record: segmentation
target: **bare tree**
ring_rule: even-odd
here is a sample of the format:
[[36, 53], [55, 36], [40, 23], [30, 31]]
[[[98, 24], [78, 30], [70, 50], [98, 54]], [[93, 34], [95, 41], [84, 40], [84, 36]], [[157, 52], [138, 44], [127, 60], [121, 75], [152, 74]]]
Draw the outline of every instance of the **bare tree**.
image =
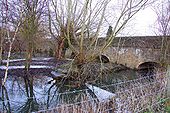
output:
[[[69, 47], [75, 54], [75, 61], [79, 64], [81, 64], [93, 60], [96, 56], [100, 54], [107, 49], [110, 45], [115, 36], [121, 31], [132, 17], [147, 4], [149, 0], [128, 0], [116, 1], [116, 6], [113, 1], [109, 0], [101, 0], [97, 1], [91, 0], [82, 0], [84, 1], [76, 0], [61, 0], [57, 1], [55, 0], [51, 0], [49, 3], [49, 25], [50, 31], [52, 35], [57, 41], [58, 45], [57, 50], [57, 56], [59, 59], [62, 55], [61, 54], [63, 49], [64, 51], [64, 42], [65, 40]], [[106, 41], [100, 49], [96, 47], [98, 44], [99, 35], [102, 34], [101, 32], [108, 18], [112, 18], [113, 24], [113, 29], [112, 34], [108, 37]], [[107, 9], [111, 7], [113, 8], [118, 6], [120, 9], [117, 15], [109, 14], [106, 12], [110, 9]], [[112, 17], [118, 16], [115, 18]]]
[[45, 12], [45, 10], [46, 0], [22, 0], [18, 3], [21, 4], [20, 8], [22, 9], [23, 13], [23, 17], [21, 18], [20, 19], [22, 23], [20, 29], [20, 33], [21, 37], [25, 40], [26, 48], [26, 69], [28, 70], [30, 66], [30, 63], [32, 59], [33, 53], [35, 49], [37, 43], [36, 42], [40, 37], [40, 33], [43, 32], [43, 29], [41, 29], [45, 21], [43, 17]]
[[[7, 58], [7, 62], [6, 67], [7, 67], [5, 71], [4, 79], [2, 84], [4, 87], [7, 78], [8, 72], [9, 61], [11, 56], [12, 46], [20, 27], [21, 23], [20, 21], [15, 21], [15, 17], [14, 19], [13, 17], [15, 13], [12, 12], [14, 12], [12, 7], [9, 1], [5, 0], [7, 1], [4, 0], [0, 2], [2, 3], [1, 5], [2, 9], [1, 12], [2, 18], [1, 20], [2, 24], [1, 28], [2, 26], [1, 31], [1, 61], [2, 59], [2, 46], [5, 39], [7, 43], [9, 48], [8, 51]], [[20, 11], [18, 16], [20, 16], [20, 18], [22, 14]]]
[[[148, 4], [152, 1], [150, 0], [117, 0], [113, 1], [109, 0], [97, 0], [99, 1], [93, 0], [50, 0], [48, 5], [49, 17], [49, 30], [53, 38], [56, 39], [56, 58], [60, 59], [64, 56], [64, 52], [67, 47], [73, 51], [74, 55], [74, 59], [72, 63], [68, 66], [68, 77], [63, 79], [72, 80], [77, 81], [76, 85], [80, 86], [87, 81], [96, 80], [96, 78], [101, 77], [100, 75], [105, 75], [104, 69], [104, 65], [92, 62], [97, 58], [102, 62], [102, 58], [97, 56], [102, 56], [103, 53], [109, 48], [112, 43], [113, 39], [124, 29], [132, 17]], [[112, 26], [112, 29], [108, 36], [104, 38], [101, 38], [101, 35], [106, 34], [108, 26]], [[111, 11], [109, 10], [113, 10], [113, 14]], [[67, 68], [65, 65], [64, 68]], [[105, 33], [104, 31], [105, 28]]]
[[6, 7], [5, 9], [6, 6], [4, 5], [4, 1], [0, 1], [0, 6], [1, 10], [0, 15], [0, 24], [1, 22], [0, 29], [0, 63], [2, 61], [2, 57], [3, 47], [3, 43], [5, 35], [5, 30], [4, 25], [5, 21], [4, 16], [5, 18], [5, 11]]
[[162, 37], [161, 53], [161, 56], [160, 61], [163, 63], [165, 63], [167, 58], [168, 50], [170, 49], [170, 45], [169, 45], [170, 43], [168, 39], [168, 36], [170, 36], [170, 1], [168, 0], [165, 0], [161, 1], [161, 3], [157, 4], [155, 8], [155, 11], [157, 15], [157, 21], [158, 31], [157, 35], [161, 35]]

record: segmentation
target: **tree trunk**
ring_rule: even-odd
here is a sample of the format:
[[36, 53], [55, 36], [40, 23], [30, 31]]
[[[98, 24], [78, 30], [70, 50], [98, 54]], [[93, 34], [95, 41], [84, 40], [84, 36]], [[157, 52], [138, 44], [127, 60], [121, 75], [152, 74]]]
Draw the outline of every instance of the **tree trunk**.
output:
[[85, 55], [85, 53], [83, 52], [80, 53], [75, 56], [75, 63], [79, 66], [80, 66], [86, 62]]
[[58, 43], [58, 45], [56, 49], [56, 54], [55, 52], [56, 59], [60, 60], [61, 59], [65, 57], [65, 50], [66, 52], [64, 44], [64, 39], [61, 39]]
[[0, 40], [0, 65], [2, 63], [2, 59], [3, 47], [3, 35], [1, 35]]
[[32, 59], [33, 51], [33, 44], [31, 43], [29, 43], [28, 46], [26, 53], [26, 63], [25, 67], [27, 71], [29, 70]]
[[2, 56], [3, 50], [2, 45], [0, 45], [0, 65], [2, 62]]

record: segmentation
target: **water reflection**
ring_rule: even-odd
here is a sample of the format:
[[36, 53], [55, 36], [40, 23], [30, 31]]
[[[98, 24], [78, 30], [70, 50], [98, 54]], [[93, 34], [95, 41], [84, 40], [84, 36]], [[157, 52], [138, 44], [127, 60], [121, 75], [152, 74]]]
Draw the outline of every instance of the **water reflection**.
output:
[[[9, 75], [6, 83], [5, 87], [0, 86], [1, 90], [1, 94], [0, 107], [1, 112], [13, 112], [26, 113], [47, 109], [54, 108], [59, 105], [64, 104], [78, 103], [79, 102], [83, 100], [90, 100], [94, 98], [96, 98], [96, 96], [92, 91], [87, 89], [87, 87], [83, 86], [78, 88], [76, 87], [72, 87], [66, 86], [63, 82], [59, 83], [58, 81], [53, 81], [51, 77], [48, 77], [48, 75], [37, 73], [39, 74], [34, 74], [26, 73], [22, 76], [16, 75]], [[121, 81], [119, 80], [132, 79], [134, 78], [128, 78], [131, 77], [132, 73], [135, 74], [135, 72], [129, 72], [129, 74], [126, 72], [123, 73], [122, 71], [121, 76], [119, 72], [116, 76], [115, 73], [111, 73], [110, 76], [106, 76], [102, 77], [102, 79], [95, 82], [94, 84], [98, 84], [99, 86], [104, 85], [112, 84]], [[107, 87], [106, 91], [107, 90], [111, 92], [114, 92], [114, 87]], [[1, 80], [0, 83], [2, 82]]]
[[[62, 104], [74, 103], [80, 101], [81, 101], [82, 97], [88, 96], [86, 94], [86, 90], [84, 90], [76, 92], [77, 89], [64, 87], [57, 87], [57, 83], [55, 82], [54, 81], [49, 84], [49, 80], [50, 82], [52, 78], [42, 75], [32, 75], [28, 73], [23, 76], [9, 75], [5, 87], [4, 86], [3, 88], [1, 84], [1, 92], [0, 108], [0, 112], [7, 112], [11, 113], [12, 112], [27, 113], [45, 109], [57, 107], [55, 106]], [[72, 91], [74, 92], [76, 93], [72, 93]], [[67, 93], [64, 92], [67, 91]]]
[[[24, 113], [36, 111], [39, 109], [39, 104], [37, 100], [37, 98], [41, 98], [45, 95], [38, 94], [40, 93], [45, 94], [45, 90], [44, 92], [41, 85], [43, 85], [44, 85], [45, 88], [45, 83], [46, 82], [42, 82], [45, 80], [40, 80], [46, 78], [42, 76], [37, 77], [29, 74], [28, 72], [27, 74], [21, 77], [22, 76], [9, 76], [7, 80], [6, 85], [4, 86], [1, 85], [1, 98], [0, 109], [2, 110], [1, 112], [5, 111], [10, 112], [17, 112]], [[37, 89], [39, 90], [34, 90]], [[41, 84], [40, 83], [41, 81]]]
[[27, 111], [27, 113], [35, 111], [39, 110], [38, 109], [39, 105], [35, 97], [33, 86], [33, 82], [34, 80], [33, 75], [30, 75], [29, 73], [25, 73], [27, 74], [23, 77], [25, 85], [25, 91], [27, 98], [26, 103], [25, 101], [24, 105], [22, 105], [19, 111], [19, 112], [24, 113], [26, 113]]
[[1, 99], [2, 103], [1, 107], [2, 105], [2, 109], [3, 113], [5, 110], [7, 113], [11, 113], [11, 109], [10, 105], [9, 98], [6, 87], [4, 86], [2, 86], [2, 79], [0, 80], [1, 82]]

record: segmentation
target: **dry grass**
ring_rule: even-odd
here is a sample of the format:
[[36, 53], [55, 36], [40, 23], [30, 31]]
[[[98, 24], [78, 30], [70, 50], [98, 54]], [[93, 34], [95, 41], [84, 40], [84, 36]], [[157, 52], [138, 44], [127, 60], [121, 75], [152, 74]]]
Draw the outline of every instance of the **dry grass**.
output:
[[160, 101], [160, 99], [166, 98], [166, 86], [167, 84], [165, 74], [161, 74], [156, 76], [155, 80], [151, 81], [149, 77], [144, 79], [141, 79], [141, 81], [136, 81], [138, 82], [134, 83], [133, 82], [129, 84], [129, 88], [128, 89], [124, 88], [121, 89], [121, 88], [118, 89], [117, 94], [118, 102], [117, 100], [118, 111], [121, 112], [126, 112], [128, 111], [133, 112], [137, 112], [142, 111], [148, 108], [153, 109], [155, 109], [151, 107]]
[[140, 79], [121, 83], [113, 86], [116, 90], [115, 94], [117, 96], [107, 101], [104, 101], [100, 102], [96, 99], [91, 99], [90, 101], [88, 96], [84, 96], [80, 102], [73, 104], [63, 104], [53, 109], [39, 112], [37, 113], [71, 113], [106, 113], [119, 112], [123, 113], [128, 112], [134, 112], [132, 113], [138, 112], [142, 112], [146, 111], [151, 110], [156, 113], [162, 112], [162, 105], [161, 100], [167, 97], [166, 96], [167, 79], [164, 73], [163, 74], [159, 74], [154, 77], [154, 80], [149, 77], [140, 78]]

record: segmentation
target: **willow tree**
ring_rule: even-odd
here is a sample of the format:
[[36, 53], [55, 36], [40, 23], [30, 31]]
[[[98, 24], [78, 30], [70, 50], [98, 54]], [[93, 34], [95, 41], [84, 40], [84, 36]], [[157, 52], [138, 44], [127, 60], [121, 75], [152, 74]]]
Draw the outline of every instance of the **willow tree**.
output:
[[157, 15], [157, 22], [158, 30], [157, 35], [162, 36], [161, 51], [161, 55], [160, 60], [164, 65], [165, 61], [166, 63], [168, 52], [170, 53], [170, 40], [168, 40], [168, 38], [170, 35], [170, 1], [168, 0], [163, 0], [162, 2], [156, 5], [155, 10], [155, 11]]
[[[74, 80], [73, 84], [76, 86], [80, 86], [88, 81], [93, 81], [107, 74], [108, 71], [104, 71], [105, 67], [103, 64], [94, 63], [95, 59], [98, 58], [102, 61], [102, 58], [97, 56], [102, 56], [103, 53], [109, 48], [112, 43], [113, 39], [125, 28], [130, 19], [150, 2], [149, 0], [114, 0], [116, 1], [108, 0], [54, 0], [50, 0], [48, 5], [49, 5], [49, 28], [52, 37], [56, 39], [57, 44], [57, 58], [60, 58], [62, 52], [68, 46], [69, 50], [70, 48], [74, 54], [74, 59], [72, 63], [68, 67], [64, 65], [64, 69], [69, 67], [68, 72], [68, 77], [63, 79], [70, 80]], [[108, 26], [112, 26], [112, 32], [106, 38], [102, 38], [102, 42], [100, 38], [104, 34], [106, 34], [105, 30], [107, 31]]]
[[44, 22], [43, 18], [45, 9], [46, 1], [47, 0], [21, 0], [20, 2], [21, 6], [20, 7], [23, 12], [23, 17], [20, 19], [22, 23], [20, 28], [20, 32], [21, 36], [25, 41], [26, 49], [26, 56], [25, 54], [26, 60], [26, 69], [28, 70], [30, 66], [30, 62], [31, 62], [34, 50], [35, 47], [37, 43], [36, 42], [38, 39], [39, 34], [42, 29], [40, 27]]
[[[91, 61], [97, 56], [101, 54], [109, 47], [113, 40], [116, 35], [124, 29], [129, 21], [134, 15], [148, 4], [149, 0], [126, 0], [118, 1], [120, 0], [115, 1], [107, 0], [81, 0], [83, 1], [77, 0], [51, 0], [49, 4], [49, 26], [52, 36], [58, 40], [58, 49], [63, 49], [64, 47], [63, 45], [65, 40], [68, 45], [68, 46], [75, 54], [75, 60], [76, 64], [83, 64]], [[98, 44], [98, 40], [100, 36], [100, 34], [105, 34], [102, 32], [106, 25], [105, 23], [109, 21], [112, 21], [112, 24], [109, 25], [113, 27], [112, 33], [107, 38], [100, 48], [97, 48]], [[111, 10], [116, 10], [115, 14], [108, 12]]]

